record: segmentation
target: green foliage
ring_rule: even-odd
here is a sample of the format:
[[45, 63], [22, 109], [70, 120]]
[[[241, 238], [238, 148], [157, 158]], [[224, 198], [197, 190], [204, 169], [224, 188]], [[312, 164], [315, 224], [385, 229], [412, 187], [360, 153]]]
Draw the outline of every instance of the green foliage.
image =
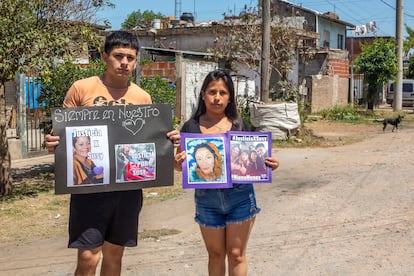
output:
[[41, 193], [47, 192], [51, 191], [54, 187], [54, 173], [43, 172], [38, 175], [31, 178], [31, 184], [24, 181], [17, 183], [12, 186], [12, 192], [9, 196], [1, 198], [1, 201], [11, 201], [25, 198], [26, 197], [37, 197]]
[[[214, 54], [213, 60], [224, 63], [230, 68], [235, 70], [240, 63], [260, 74], [261, 67], [260, 62], [262, 43], [260, 17], [254, 10], [247, 8], [241, 18], [230, 18], [225, 26], [220, 24], [212, 28], [215, 38], [213, 47], [207, 50]], [[297, 101], [298, 97], [298, 91], [293, 83], [288, 78], [289, 73], [292, 72], [294, 64], [291, 60], [305, 60], [312, 56], [312, 51], [307, 47], [299, 43], [301, 38], [281, 21], [277, 22], [276, 20], [272, 22], [270, 37], [270, 69], [277, 74], [278, 81], [272, 83], [273, 87], [269, 87], [270, 93], [269, 97], [273, 100], [280, 100]]]
[[397, 57], [395, 53], [395, 41], [386, 40], [382, 39], [377, 39], [371, 44], [363, 44], [361, 54], [355, 61], [356, 68], [358, 72], [364, 74], [365, 79], [369, 84], [380, 85], [385, 83], [396, 75], [398, 71], [397, 61]]
[[414, 55], [409, 58], [409, 65], [408, 69], [406, 73], [406, 78], [413, 79], [414, 77]]
[[17, 72], [41, 71], [51, 66], [56, 58], [68, 59], [87, 50], [86, 45], [96, 46], [99, 40], [95, 27], [91, 23], [95, 21], [96, 12], [105, 7], [113, 4], [105, 0], [98, 1], [94, 0], [86, 0], [82, 1], [72, 0], [40, 1], [27, 1], [1, 0], [0, 5], [0, 35], [2, 42], [0, 49], [0, 81], [3, 82], [14, 78]]
[[176, 89], [170, 85], [170, 83], [158, 76], [152, 78], [147, 78], [143, 77], [140, 81], [140, 86], [151, 95], [153, 103], [168, 103], [174, 108], [176, 104]]
[[160, 13], [156, 13], [151, 10], [146, 10], [142, 12], [140, 10], [136, 10], [129, 14], [125, 20], [121, 25], [122, 28], [127, 30], [131, 30], [135, 27], [137, 27], [141, 29], [145, 29], [150, 27], [153, 20], [157, 18], [161, 18], [165, 17], [164, 15]]
[[[101, 59], [91, 63], [86, 67], [82, 67], [78, 65], [68, 62], [55, 66], [48, 70], [43, 72], [41, 79], [41, 84], [42, 90], [38, 99], [36, 99], [44, 104], [44, 109], [49, 116], [52, 108], [61, 107], [63, 103], [66, 94], [72, 84], [77, 80], [93, 76], [102, 76], [106, 67]], [[141, 78], [140, 83], [141, 87], [150, 94], [154, 103], [168, 103], [174, 108], [176, 104], [176, 92], [175, 88], [171, 86], [169, 82], [158, 76], [154, 78]], [[51, 121], [47, 122], [41, 122], [41, 128], [47, 133], [51, 130]]]
[[[55, 66], [48, 70], [44, 70], [41, 75], [41, 84], [42, 90], [38, 99], [37, 100], [45, 105], [45, 112], [50, 111], [51, 108], [62, 106], [65, 96], [71, 85], [77, 80], [93, 76], [100, 76], [104, 74], [105, 70], [105, 65], [101, 59], [92, 62], [87, 66], [80, 66], [69, 61]], [[174, 108], [176, 104], [176, 89], [167, 81], [158, 76], [151, 78], [142, 77], [140, 81], [140, 86], [150, 94], [154, 103], [169, 103]], [[144, 60], [139, 63], [148, 63], [148, 61]]]
[[364, 74], [364, 78], [368, 85], [367, 101], [369, 109], [373, 110], [375, 103], [378, 103], [378, 87], [383, 85], [395, 77], [398, 71], [397, 58], [395, 51], [395, 41], [391, 40], [375, 39], [372, 44], [363, 44], [361, 54], [355, 61], [356, 68], [359, 73]]
[[[105, 66], [102, 60], [98, 59], [97, 61], [91, 62], [89, 66], [83, 67], [68, 61], [62, 64], [57, 65], [48, 70], [44, 70], [41, 75], [41, 85], [42, 89], [37, 101], [44, 104], [43, 108], [49, 118], [52, 107], [62, 107], [63, 103], [66, 94], [72, 84], [77, 80], [88, 77], [98, 75], [102, 75], [105, 69]], [[40, 122], [40, 128], [44, 130], [45, 133], [49, 133], [52, 128], [52, 123], [50, 119], [49, 121]]]
[[410, 50], [414, 48], [414, 30], [411, 28], [406, 24], [405, 23], [406, 30], [408, 34], [408, 35], [404, 41], [403, 44], [403, 49], [405, 53], [405, 56], [407, 56], [410, 51]]
[[333, 108], [329, 109], [322, 110], [316, 113], [316, 114], [320, 115], [323, 119], [333, 120], [337, 120], [354, 121], [359, 119], [360, 117], [358, 110], [358, 109], [352, 106], [334, 106]]
[[61, 107], [66, 93], [72, 84], [77, 80], [91, 76], [102, 75], [105, 69], [104, 63], [100, 59], [93, 62], [87, 67], [82, 67], [71, 62], [66, 62], [53, 67], [49, 70], [43, 72], [41, 76], [41, 84], [42, 90], [38, 99], [38, 101], [45, 104], [45, 110], [49, 113], [51, 108], [57, 107]]
[[255, 97], [247, 96], [243, 96], [245, 97], [239, 96], [237, 98], [237, 107], [240, 115], [246, 124], [251, 128], [252, 128], [251, 117], [250, 107], [251, 103], [258, 102], [253, 98]]

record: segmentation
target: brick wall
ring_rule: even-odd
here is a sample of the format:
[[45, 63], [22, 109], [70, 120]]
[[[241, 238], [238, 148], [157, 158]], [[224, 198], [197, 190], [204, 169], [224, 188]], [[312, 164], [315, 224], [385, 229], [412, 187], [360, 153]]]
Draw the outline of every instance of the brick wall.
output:
[[344, 106], [348, 104], [348, 78], [340, 78], [338, 75], [334, 76], [321, 76], [313, 76], [306, 78], [308, 90], [308, 101], [311, 105], [311, 111], [312, 113], [331, 108], [334, 106]]
[[329, 59], [329, 76], [333, 77], [331, 76], [337, 75], [341, 78], [349, 78], [349, 60], [341, 59]]
[[176, 81], [175, 74], [175, 62], [173, 61], [157, 61], [147, 65], [141, 65], [140, 72], [142, 77], [146, 77], [148, 78], [157, 76], [168, 79], [174, 82]]

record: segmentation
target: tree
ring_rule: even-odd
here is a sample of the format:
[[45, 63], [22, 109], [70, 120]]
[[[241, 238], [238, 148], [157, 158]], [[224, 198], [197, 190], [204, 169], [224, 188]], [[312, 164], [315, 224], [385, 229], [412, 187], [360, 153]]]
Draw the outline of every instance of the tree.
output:
[[410, 56], [409, 60], [409, 64], [406, 74], [406, 78], [413, 79], [414, 79], [414, 55], [413, 55], [411, 56]]
[[391, 79], [394, 78], [398, 71], [397, 58], [395, 51], [395, 41], [391, 40], [377, 39], [371, 44], [363, 44], [361, 54], [355, 61], [356, 68], [359, 73], [364, 74], [364, 79], [368, 84], [367, 104], [369, 110], [373, 110], [375, 105], [378, 104], [378, 88], [381, 87]]
[[10, 162], [10, 155], [7, 144], [7, 138], [5, 134], [7, 127], [5, 112], [6, 110], [4, 85], [6, 81], [12, 80], [18, 72], [42, 73], [44, 69], [49, 68], [58, 59], [66, 60], [79, 53], [87, 51], [87, 45], [99, 48], [101, 43], [96, 32], [95, 18], [96, 12], [106, 6], [114, 6], [107, 0], [57, 0], [53, 1], [43, 0], [1, 0], [0, 5], [0, 38], [2, 42], [0, 48], [0, 176], [0, 196], [5, 196], [11, 192]]
[[130, 30], [135, 28], [136, 27], [140, 29], [146, 29], [150, 27], [152, 23], [153, 20], [157, 18], [161, 18], [165, 17], [164, 15], [160, 13], [156, 13], [151, 10], [145, 10], [145, 11], [141, 13], [141, 10], [136, 10], [138, 11], [134, 11], [128, 15], [126, 20], [121, 24], [121, 27], [126, 30]]
[[410, 51], [410, 50], [414, 48], [414, 30], [407, 25], [405, 25], [407, 33], [408, 33], [408, 38], [407, 36], [403, 43], [404, 56], [407, 57]]
[[[208, 50], [213, 53], [216, 61], [226, 63], [229, 68], [234, 69], [236, 64], [241, 64], [251, 69], [260, 74], [260, 63], [262, 47], [261, 26], [261, 19], [257, 13], [247, 10], [243, 15], [236, 17], [226, 17], [226, 23], [215, 25], [214, 30], [216, 38], [214, 42], [214, 47]], [[271, 72], [276, 72], [279, 82], [269, 89], [271, 94], [269, 98], [272, 100], [278, 99], [289, 100], [297, 100], [297, 90], [288, 78], [288, 73], [293, 70], [294, 61], [298, 59], [305, 60], [311, 57], [313, 53], [310, 48], [300, 43], [304, 38], [298, 35], [288, 27], [282, 23], [282, 18], [278, 21], [274, 20], [271, 22], [270, 37], [270, 59], [269, 64]], [[279, 93], [273, 92], [270, 91], [279, 91]]]

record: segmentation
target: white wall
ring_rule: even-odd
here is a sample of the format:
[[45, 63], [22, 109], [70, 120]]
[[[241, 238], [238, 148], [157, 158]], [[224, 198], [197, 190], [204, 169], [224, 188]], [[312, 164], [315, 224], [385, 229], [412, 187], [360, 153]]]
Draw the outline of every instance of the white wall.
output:
[[181, 103], [182, 107], [182, 111], [181, 113], [183, 117], [182, 120], [184, 122], [188, 120], [192, 115], [195, 111], [197, 106], [198, 96], [200, 92], [202, 84], [206, 75], [210, 72], [218, 68], [217, 63], [212, 62], [196, 61], [186, 60], [183, 67], [182, 92], [182, 99]]

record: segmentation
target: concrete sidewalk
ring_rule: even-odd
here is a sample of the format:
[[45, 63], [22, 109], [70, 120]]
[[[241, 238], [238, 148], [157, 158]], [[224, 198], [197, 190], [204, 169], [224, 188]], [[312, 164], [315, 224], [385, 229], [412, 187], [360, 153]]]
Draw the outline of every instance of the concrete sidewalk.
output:
[[20, 169], [33, 167], [37, 167], [43, 165], [52, 165], [54, 162], [54, 154], [45, 154], [43, 155], [35, 156], [22, 159], [18, 159], [14, 160], [12, 158], [11, 165], [12, 169]]

